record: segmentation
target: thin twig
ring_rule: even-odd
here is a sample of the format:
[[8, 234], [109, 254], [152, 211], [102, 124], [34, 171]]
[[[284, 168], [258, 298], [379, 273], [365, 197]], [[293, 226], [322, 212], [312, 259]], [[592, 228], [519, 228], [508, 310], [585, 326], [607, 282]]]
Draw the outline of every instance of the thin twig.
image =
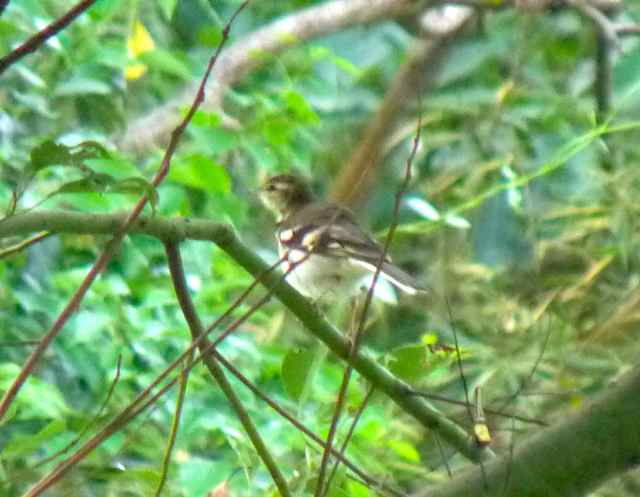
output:
[[382, 252], [376, 266], [372, 281], [368, 289], [355, 333], [352, 337], [348, 360], [333, 416], [327, 440], [327, 444], [323, 453], [318, 475], [318, 481], [314, 497], [322, 497], [328, 490], [328, 485], [324, 486], [324, 479], [334, 438], [353, 368], [354, 359], [358, 352], [360, 340], [370, 305], [373, 297], [373, 293], [379, 277], [398, 223], [402, 197], [410, 182], [412, 173], [412, 164], [420, 142], [421, 124], [420, 113], [411, 150], [406, 163], [404, 180], [396, 193], [392, 222], [386, 237]]
[[444, 448], [441, 442], [438, 434], [436, 431], [432, 431], [437, 446], [443, 463], [446, 469], [448, 475], [450, 479], [453, 477], [452, 471], [445, 453]]
[[[45, 41], [58, 33], [66, 27], [81, 14], [94, 4], [97, 0], [82, 0], [65, 14], [36, 34], [30, 38], [25, 42], [0, 59], [0, 75], [10, 66], [28, 54], [37, 50]], [[0, 15], [8, 2], [8, 0], [4, 5], [0, 4]]]
[[[147, 387], [122, 411], [98, 433], [89, 440], [71, 456], [59, 464], [56, 468], [43, 478], [26, 493], [23, 497], [36, 497], [49, 488], [63, 477], [70, 469], [81, 461], [98, 446], [115, 433], [121, 429], [152, 405], [179, 381], [180, 375], [176, 376], [166, 384], [155, 394], [150, 397], [151, 391], [163, 381], [171, 371], [177, 367], [193, 349], [204, 341], [206, 333], [191, 342], [191, 346], [179, 356]], [[239, 326], [270, 298], [273, 286], [264, 297], [248, 310], [215, 340], [208, 345], [186, 370], [188, 372], [218, 345], [227, 336]], [[279, 281], [285, 278], [285, 273]]]
[[52, 234], [48, 231], [44, 231], [26, 239], [12, 246], [0, 250], [0, 259], [8, 257], [23, 250], [28, 247], [46, 238]]
[[623, 25], [619, 25], [615, 27], [616, 33], [621, 36], [633, 36], [640, 35], [640, 25], [634, 24], [625, 24]]
[[[445, 297], [445, 301], [453, 334], [457, 365], [465, 396], [465, 404], [468, 416], [472, 426], [475, 422], [475, 418], [471, 406], [469, 398], [468, 385], [463, 368], [456, 327], [453, 319], [453, 315], [449, 300], [449, 299]], [[488, 483], [485, 469], [483, 461], [479, 461], [480, 469], [482, 474], [485, 492], [488, 488]]]
[[180, 376], [178, 393], [168, 440], [163, 458], [159, 482], [155, 493], [155, 497], [160, 497], [167, 479], [172, 454], [175, 444], [182, 414], [189, 374], [187, 369], [193, 363], [194, 353], [192, 349], [190, 356], [187, 360], [186, 366]]
[[[208, 340], [199, 345], [205, 364], [232, 407], [258, 455], [267, 468], [279, 492], [282, 497], [292, 497], [286, 481], [269, 449], [257, 430], [245, 408], [228, 381], [220, 365], [212, 354], [208, 354], [208, 349], [211, 344]], [[179, 249], [175, 242], [167, 242], [165, 246], [171, 277], [176, 295], [186, 321], [190, 329], [193, 341], [206, 333], [197, 313], [195, 307], [189, 294]]]
[[608, 45], [620, 51], [620, 42], [618, 38], [616, 27], [602, 11], [594, 6], [583, 0], [566, 0], [567, 4], [576, 9], [579, 13], [593, 22], [598, 30], [608, 42]]
[[[17, 377], [6, 391], [0, 403], [0, 420], [2, 420], [18, 392], [35, 367], [40, 358], [53, 340], [80, 304], [94, 280], [105, 268], [117, 249], [128, 230], [140, 215], [149, 200], [146, 193], [138, 202], [108, 244], [62, 312], [58, 317], [51, 328], [41, 340], [39, 344], [29, 357]], [[228, 37], [233, 22], [239, 14], [248, 4], [251, 0], [245, 0], [235, 11], [223, 29], [223, 36], [216, 50], [210, 59], [194, 100], [189, 110], [183, 120], [173, 131], [159, 170], [152, 181], [153, 188], [157, 188], [169, 172], [171, 161], [181, 137], [204, 98], [206, 85], [210, 74]]]
[[[549, 426], [546, 422], [537, 419], [524, 416], [515, 413], [498, 410], [485, 407], [484, 411], [489, 414], [506, 418], [512, 418], [525, 423], [534, 424], [540, 426]], [[406, 394], [419, 396], [431, 400], [461, 406], [466, 408], [468, 406], [468, 402], [458, 400], [427, 392], [411, 389]]]
[[477, 13], [472, 11], [462, 12], [461, 8], [457, 13], [448, 17], [441, 27], [445, 32], [436, 37], [417, 39], [407, 51], [406, 57], [396, 73], [375, 113], [369, 120], [356, 146], [333, 182], [331, 193], [332, 198], [353, 208], [363, 202], [381, 168], [386, 151], [385, 147], [401, 115], [421, 92], [428, 92], [437, 82], [441, 67], [454, 46], [453, 39], [461, 34]]
[[[325, 447], [325, 442], [280, 405], [274, 400], [261, 390], [220, 354], [216, 350], [213, 353], [217, 360], [232, 374], [259, 398], [263, 401], [305, 435], [321, 447]], [[332, 455], [337, 458], [356, 475], [368, 486], [381, 489], [397, 497], [404, 497], [404, 494], [397, 490], [390, 487], [383, 482], [374, 479], [359, 468], [345, 456], [335, 449], [332, 449]]]
[[[322, 2], [306, 2], [307, 7], [299, 9], [278, 18], [254, 31], [246, 33], [223, 52], [214, 72], [215, 84], [208, 87], [206, 107], [210, 110], [218, 107], [227, 89], [234, 86], [249, 74], [269, 62], [280, 53], [300, 45], [301, 43], [355, 26], [369, 25], [382, 20], [415, 13], [421, 8], [421, 2], [402, 0], [329, 0]], [[123, 148], [136, 150], [142, 152], [168, 135], [181, 109], [187, 105], [194, 88], [188, 86], [183, 92], [147, 114], [131, 123], [120, 141]], [[231, 125], [237, 125], [234, 119], [227, 118]]]
[[97, 422], [106, 408], [112, 396], [116, 386], [120, 378], [121, 370], [122, 356], [118, 355], [116, 366], [116, 372], [106, 396], [102, 404], [96, 413], [88, 423], [83, 428], [77, 436], [67, 445], [53, 454], [36, 463], [34, 467], [39, 467], [46, 464], [71, 450], [82, 438]]
[[469, 397], [468, 388], [468, 384], [464, 373], [456, 328], [453, 319], [451, 307], [448, 298], [445, 297], [446, 304], [452, 331], [456, 356], [456, 361], [465, 396], [465, 405], [470, 422], [474, 423], [474, 418]]
[[[356, 427], [375, 389], [373, 385], [370, 385], [366, 394], [359, 406], [356, 412], [345, 438], [339, 451], [340, 456], [344, 456], [347, 447], [352, 437]], [[331, 484], [340, 464], [342, 457], [336, 460], [327, 480], [326, 489], [330, 488]]]
[[[516, 391], [506, 399], [499, 409], [500, 412], [515, 400], [522, 392], [526, 386], [532, 379], [545, 353], [551, 334], [551, 326], [549, 326], [542, 345], [532, 367], [527, 375], [520, 383]], [[489, 412], [491, 411], [487, 410], [485, 411]]]
[[[339, 330], [326, 320], [318, 309], [288, 284], [282, 284], [283, 275], [271, 274], [266, 263], [240, 241], [229, 225], [200, 219], [170, 219], [155, 216], [142, 218], [132, 227], [132, 232], [143, 234], [162, 240], [181, 240], [185, 238], [210, 241], [216, 244], [245, 270], [256, 278], [263, 278], [263, 283], [303, 324], [304, 330], [321, 341], [341, 359], [345, 360], [349, 358], [350, 343]], [[438, 430], [443, 439], [458, 449], [463, 456], [473, 461], [491, 456], [486, 449], [479, 450], [462, 428], [435, 409], [427, 402], [410, 393], [409, 386], [390, 372], [366, 353], [358, 352], [354, 365], [361, 375], [372, 383], [403, 410], [413, 417], [424, 427]], [[54, 232], [67, 232], [93, 234], [111, 234], [123, 223], [124, 214], [102, 215], [53, 211], [16, 216], [0, 223], [0, 237], [18, 234], [25, 234], [44, 229]], [[624, 124], [616, 127], [616, 131], [635, 129], [631, 124]]]

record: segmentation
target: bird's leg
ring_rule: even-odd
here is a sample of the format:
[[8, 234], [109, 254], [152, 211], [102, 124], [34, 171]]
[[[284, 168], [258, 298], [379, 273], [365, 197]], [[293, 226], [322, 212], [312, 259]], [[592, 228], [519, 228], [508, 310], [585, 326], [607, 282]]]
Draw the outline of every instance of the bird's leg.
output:
[[360, 324], [360, 320], [366, 320], [366, 316], [363, 316], [364, 307], [366, 302], [368, 289], [363, 286], [358, 293], [352, 298], [351, 307], [351, 320], [349, 328], [349, 337], [352, 342], [359, 329], [363, 330], [366, 323]]

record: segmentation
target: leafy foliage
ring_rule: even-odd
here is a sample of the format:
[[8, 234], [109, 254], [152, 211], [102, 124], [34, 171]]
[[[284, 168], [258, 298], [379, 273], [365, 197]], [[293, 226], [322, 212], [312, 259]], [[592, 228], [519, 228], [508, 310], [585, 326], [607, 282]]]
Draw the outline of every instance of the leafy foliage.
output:
[[[566, 9], [539, 16], [508, 9], [486, 14], [484, 29], [454, 41], [435, 89], [403, 117], [390, 135], [382, 175], [359, 217], [383, 234], [392, 220], [393, 196], [402, 179], [418, 113], [423, 114], [423, 138], [392, 250], [394, 259], [437, 289], [430, 301], [402, 298], [397, 306], [376, 305], [365, 339], [367, 347], [396, 374], [420, 390], [463, 401], [466, 397], [452, 345], [459, 340], [468, 391], [482, 385], [486, 407], [505, 408], [538, 420], [575, 409], [638, 361], [638, 197], [640, 189], [638, 137], [640, 45], [633, 37], [622, 39], [623, 52], [615, 55], [613, 109], [606, 123], [596, 123], [593, 93], [593, 32], [574, 11]], [[200, 108], [179, 147], [167, 180], [156, 190], [148, 182], [162, 160], [161, 146], [138, 153], [117, 146], [128, 122], [159, 107], [200, 75], [227, 19], [239, 2], [102, 0], [57, 37], [4, 73], [0, 96], [0, 204], [7, 215], [33, 208], [110, 212], [131, 208], [142, 193], [152, 199], [148, 214], [210, 218], [230, 223], [265, 258], [275, 260], [271, 221], [252, 194], [265, 175], [292, 169], [313, 178], [317, 189], [326, 192], [385, 93], [416, 34], [411, 24], [392, 21], [349, 29], [301, 44], [295, 39], [282, 55], [255, 53], [267, 62], [225, 94], [223, 109]], [[19, 395], [0, 431], [0, 495], [18, 495], [57, 464], [46, 458], [67, 447], [88, 426], [93, 433], [129, 403], [190, 341], [171, 286], [160, 242], [131, 235], [85, 299]], [[221, 354], [316, 433], [325, 438], [344, 364], [324, 355], [277, 302], [269, 302], [222, 344]], [[32, 347], [26, 341], [39, 339], [77, 288], [106, 239], [98, 236], [58, 235], [0, 262], [0, 390], [7, 389]], [[274, 495], [273, 484], [226, 401], [201, 366], [192, 372], [165, 495], [201, 497], [227, 480], [230, 495]], [[107, 440], [54, 491], [61, 495], [153, 495], [160, 479], [160, 466], [175, 403], [173, 391], [150, 411]], [[361, 469], [408, 492], [447, 477], [437, 440], [380, 394], [373, 394], [346, 453]], [[221, 315], [252, 279], [215, 246], [201, 242], [185, 242], [182, 247], [190, 290], [206, 324]], [[295, 492], [312, 491], [320, 458], [317, 448], [234, 380], [238, 392]], [[73, 2], [12, 1], [0, 21], [0, 52], [4, 53], [68, 9]], [[317, 2], [283, 0], [254, 2], [233, 25], [232, 43], [276, 18]], [[489, 415], [496, 450], [507, 450], [539, 427]], [[342, 440], [369, 386], [359, 377], [351, 384], [338, 439]], [[360, 497], [377, 494], [340, 470], [331, 495]], [[637, 474], [598, 489], [599, 497], [634, 495]], [[465, 407], [438, 404], [452, 418], [470, 428]], [[104, 410], [100, 411], [121, 358], [120, 376]], [[466, 463], [455, 455], [447, 462], [454, 471]], [[341, 325], [349, 320], [344, 311], [330, 313]], [[637, 5], [624, 15], [639, 20]], [[240, 306], [237, 316], [254, 302]]]

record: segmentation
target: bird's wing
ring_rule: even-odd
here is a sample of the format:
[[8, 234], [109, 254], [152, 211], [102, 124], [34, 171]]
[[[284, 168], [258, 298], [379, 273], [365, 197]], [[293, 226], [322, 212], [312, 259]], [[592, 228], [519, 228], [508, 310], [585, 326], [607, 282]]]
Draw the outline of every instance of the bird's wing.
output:
[[[281, 223], [278, 235], [281, 244], [288, 249], [340, 258], [348, 259], [353, 265], [362, 267], [368, 271], [375, 272], [383, 252], [383, 247], [361, 228], [350, 211], [336, 204], [324, 203], [315, 203], [307, 206]], [[392, 263], [386, 255], [380, 269], [383, 276], [401, 289], [411, 294], [426, 291], [414, 278]]]
[[318, 254], [336, 257], [355, 258], [366, 260], [378, 261], [383, 251], [381, 246], [359, 226], [351, 212], [346, 208], [330, 203], [314, 203], [304, 208], [284, 221], [280, 227], [280, 240], [284, 245], [313, 251]]

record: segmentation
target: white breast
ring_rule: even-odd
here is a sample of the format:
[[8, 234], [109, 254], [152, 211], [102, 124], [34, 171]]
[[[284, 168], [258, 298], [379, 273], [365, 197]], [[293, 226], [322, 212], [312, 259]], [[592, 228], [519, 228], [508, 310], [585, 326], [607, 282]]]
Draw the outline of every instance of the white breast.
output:
[[295, 266], [287, 277], [287, 281], [302, 294], [313, 299], [319, 299], [327, 296], [336, 297], [348, 297], [357, 293], [363, 278], [367, 271], [354, 265], [347, 259], [336, 259], [313, 254], [307, 257], [305, 252], [296, 250], [290, 250], [283, 270], [288, 271], [290, 267]]

